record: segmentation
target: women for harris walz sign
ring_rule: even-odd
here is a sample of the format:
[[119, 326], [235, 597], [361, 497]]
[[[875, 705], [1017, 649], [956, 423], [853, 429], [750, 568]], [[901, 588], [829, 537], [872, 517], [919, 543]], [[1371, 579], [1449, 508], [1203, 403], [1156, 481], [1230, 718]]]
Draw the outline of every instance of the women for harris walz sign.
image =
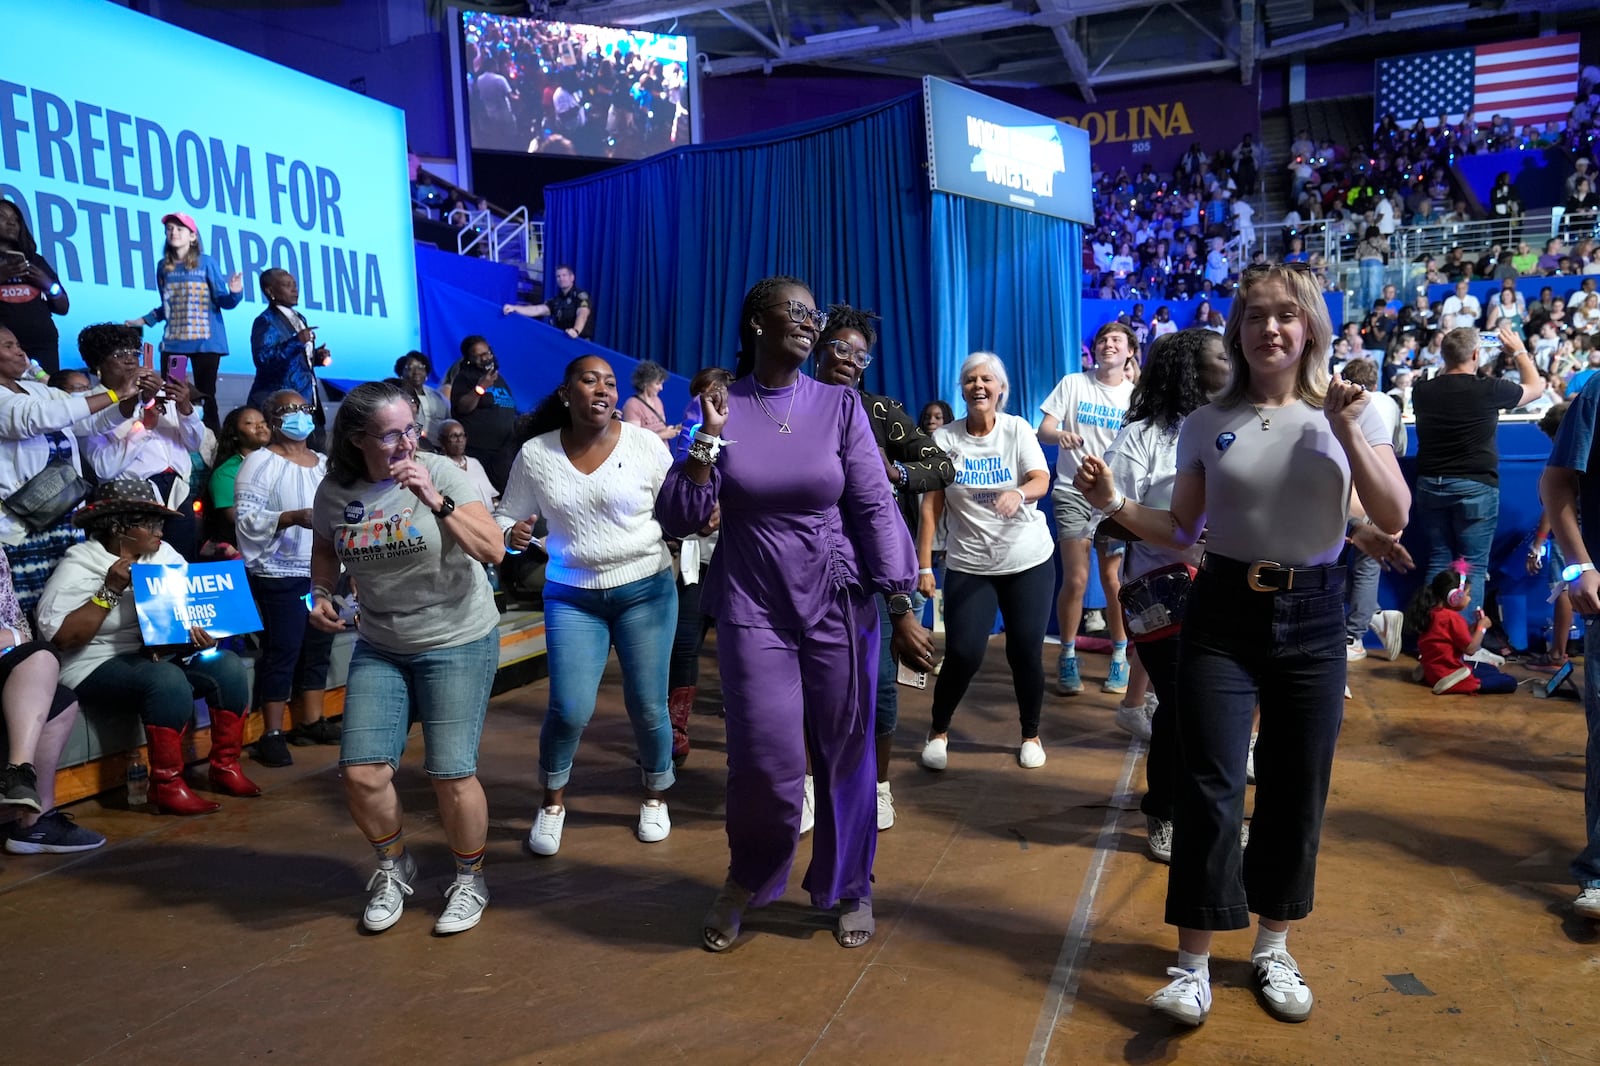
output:
[[131, 571], [133, 592], [141, 634], [147, 645], [190, 644], [189, 629], [198, 626], [214, 637], [233, 636], [262, 630], [262, 624], [241, 561], [187, 564], [135, 564]]

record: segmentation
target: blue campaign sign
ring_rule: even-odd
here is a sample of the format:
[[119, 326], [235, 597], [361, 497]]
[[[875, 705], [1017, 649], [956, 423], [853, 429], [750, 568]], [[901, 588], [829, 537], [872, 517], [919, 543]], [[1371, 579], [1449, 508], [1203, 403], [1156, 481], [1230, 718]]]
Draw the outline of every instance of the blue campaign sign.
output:
[[[102, 0], [7, 0], [0, 44], [0, 196], [18, 204], [45, 260], [56, 270], [71, 299], [70, 314], [58, 318], [63, 366], [73, 366], [78, 332], [86, 325], [138, 318], [159, 305], [155, 270], [166, 243], [162, 216], [179, 212], [195, 218], [203, 251], [227, 274], [243, 273], [244, 302], [223, 313], [229, 354], [222, 373], [254, 374], [249, 345], [253, 320], [267, 307], [257, 277], [267, 266], [286, 269], [298, 278], [301, 312], [331, 351], [339, 378], [379, 378], [390, 375], [395, 357], [416, 346], [419, 332], [404, 119], [400, 110]], [[159, 345], [163, 326], [148, 327], [145, 339]]]
[[131, 569], [132, 587], [141, 634], [147, 645], [189, 644], [189, 628], [199, 626], [214, 638], [260, 631], [263, 626], [241, 560], [223, 562], [180, 564], [135, 564]]
[[1093, 224], [1089, 135], [1083, 130], [936, 78], [924, 77], [924, 89], [930, 182], [934, 190], [993, 202], [1086, 224]]

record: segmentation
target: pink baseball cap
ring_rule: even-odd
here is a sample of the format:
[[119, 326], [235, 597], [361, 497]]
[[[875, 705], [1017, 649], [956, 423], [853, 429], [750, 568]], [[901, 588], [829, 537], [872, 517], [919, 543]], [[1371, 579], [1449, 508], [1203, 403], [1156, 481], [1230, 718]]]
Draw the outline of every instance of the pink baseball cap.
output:
[[171, 213], [163, 216], [162, 221], [163, 225], [170, 223], [176, 222], [182, 225], [198, 236], [198, 226], [192, 216], [182, 213]]

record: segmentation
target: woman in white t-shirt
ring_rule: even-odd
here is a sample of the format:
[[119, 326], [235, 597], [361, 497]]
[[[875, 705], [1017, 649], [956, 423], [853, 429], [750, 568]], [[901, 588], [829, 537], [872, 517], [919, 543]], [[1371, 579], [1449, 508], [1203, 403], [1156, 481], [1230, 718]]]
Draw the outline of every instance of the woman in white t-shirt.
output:
[[932, 722], [920, 762], [930, 770], [943, 770], [947, 764], [948, 730], [954, 713], [983, 660], [997, 607], [1005, 623], [1007, 659], [1012, 671], [1021, 729], [1020, 764], [1028, 769], [1044, 765], [1045, 754], [1038, 736], [1044, 685], [1042, 650], [1054, 586], [1053, 545], [1047, 517], [1034, 504], [1049, 491], [1049, 468], [1031, 425], [1021, 417], [1003, 413], [1010, 383], [1004, 364], [992, 353], [976, 352], [964, 362], [959, 376], [967, 417], [935, 431], [933, 440], [955, 465], [956, 481], [944, 490], [925, 493], [918, 539], [919, 589], [925, 597], [934, 594], [933, 537], [942, 515], [947, 523], [945, 590], [946, 656], [934, 690]]
[[[1147, 507], [1118, 492], [1106, 463], [1090, 456], [1079, 469], [1078, 486], [1095, 505], [1144, 540], [1183, 551], [1205, 532], [1206, 551], [1186, 609], [1177, 681], [1186, 698], [1177, 715], [1181, 758], [1174, 799], [1174, 839], [1165, 918], [1179, 928], [1179, 955], [1169, 983], [1149, 999], [1154, 1010], [1185, 1025], [1202, 1024], [1210, 1008], [1209, 951], [1215, 930], [1247, 928], [1251, 911], [1261, 916], [1252, 961], [1261, 1005], [1276, 1019], [1294, 1022], [1308, 1018], [1314, 998], [1286, 944], [1288, 925], [1312, 910], [1316, 858], [1333, 757], [1343, 713], [1346, 569], [1339, 565], [1352, 485], [1376, 526], [1393, 534], [1405, 526], [1411, 501], [1387, 429], [1363, 388], [1326, 377], [1332, 330], [1319, 285], [1298, 263], [1254, 268], [1242, 275], [1225, 337], [1233, 375], [1224, 395], [1186, 418], [1177, 445], [1177, 468], [1170, 508]], [[1252, 718], [1259, 701], [1257, 790], [1249, 848], [1239, 849]]]
[[[1103, 457], [1114, 477], [1116, 489], [1130, 499], [1150, 508], [1170, 507], [1176, 471], [1178, 435], [1185, 417], [1226, 386], [1230, 370], [1222, 338], [1206, 328], [1193, 327], [1159, 340], [1150, 348], [1143, 378], [1133, 394], [1125, 424]], [[1183, 696], [1177, 684], [1178, 633], [1141, 640], [1142, 620], [1132, 619], [1128, 628], [1138, 646], [1138, 655], [1158, 699], [1152, 715], [1142, 723], [1136, 721], [1148, 705], [1119, 707], [1116, 721], [1131, 733], [1148, 737], [1147, 792], [1139, 804], [1147, 823], [1147, 847], [1152, 857], [1166, 863], [1171, 857], [1173, 793], [1177, 761], [1177, 717]], [[1197, 544], [1181, 551], [1141, 540], [1130, 543], [1124, 562], [1124, 588], [1152, 571], [1178, 563], [1199, 566], [1201, 550]]]
[[549, 706], [541, 729], [539, 759], [543, 798], [529, 835], [529, 848], [537, 855], [555, 855], [560, 846], [566, 813], [564, 797], [581, 736], [591, 718], [608, 653], [614, 645], [622, 668], [624, 700], [637, 742], [645, 793], [635, 834], [645, 843], [666, 839], [671, 827], [664, 793], [675, 781], [668, 703], [669, 664], [679, 606], [669, 553], [654, 505], [672, 459], [666, 445], [655, 433], [613, 417], [617, 391], [614, 369], [599, 356], [583, 356], [567, 365], [561, 386], [536, 409], [495, 515], [511, 549], [521, 551], [531, 542], [533, 525], [542, 515], [550, 529], [543, 546], [549, 557], [544, 595], [550, 687]]

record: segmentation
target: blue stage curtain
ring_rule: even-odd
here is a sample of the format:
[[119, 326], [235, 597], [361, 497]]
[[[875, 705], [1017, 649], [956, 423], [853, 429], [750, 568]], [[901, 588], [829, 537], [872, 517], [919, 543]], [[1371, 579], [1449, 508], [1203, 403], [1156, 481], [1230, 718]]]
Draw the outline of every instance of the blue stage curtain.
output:
[[896, 397], [911, 406], [935, 395], [933, 324], [928, 278], [929, 251], [922, 98], [919, 93], [851, 113], [752, 137], [675, 150], [579, 181], [547, 187], [547, 264], [570, 263], [597, 304], [596, 339], [615, 350], [654, 360], [685, 377], [708, 365], [732, 366], [738, 346], [738, 312], [747, 288], [765, 275], [789, 274], [806, 281], [819, 304], [842, 302], [877, 311], [882, 317], [877, 357], [865, 376], [867, 389]]
[[998, 354], [1007, 367], [1012, 385], [1007, 411], [1037, 423], [1038, 407], [1064, 374], [1080, 369], [1081, 316], [1079, 291], [1082, 253], [1081, 229], [1078, 224], [1032, 212], [935, 192], [931, 204], [932, 261], [937, 352], [937, 381], [940, 394], [961, 413], [959, 367], [971, 352], [984, 349]]

